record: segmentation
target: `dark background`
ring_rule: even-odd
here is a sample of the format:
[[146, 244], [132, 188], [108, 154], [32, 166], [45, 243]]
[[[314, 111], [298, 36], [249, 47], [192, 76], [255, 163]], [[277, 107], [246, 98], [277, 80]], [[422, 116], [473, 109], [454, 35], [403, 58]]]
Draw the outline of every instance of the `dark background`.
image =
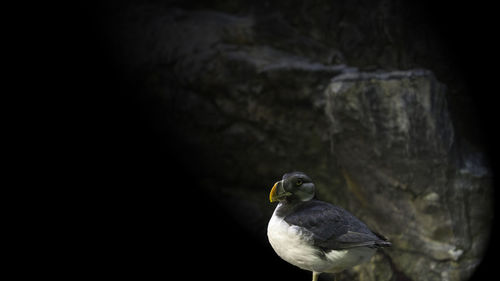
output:
[[[306, 280], [311, 277], [307, 271], [289, 276], [290, 265], [278, 258], [268, 244], [263, 244], [245, 230], [227, 210], [212, 202], [209, 195], [199, 187], [202, 170], [200, 153], [182, 142], [175, 134], [177, 127], [157, 131], [158, 121], [163, 113], [156, 100], [136, 77], [114, 60], [115, 43], [107, 35], [111, 32], [108, 14], [113, 8], [127, 4], [122, 1], [105, 1], [100, 3], [88, 2], [63, 10], [63, 20], [51, 24], [58, 47], [51, 50], [63, 58], [57, 62], [60, 91], [77, 98], [65, 104], [67, 112], [78, 111], [77, 123], [70, 126], [83, 129], [75, 136], [79, 142], [75, 156], [83, 160], [94, 181], [90, 196], [95, 205], [92, 212], [95, 217], [98, 249], [100, 253], [92, 258], [97, 266], [108, 270], [113, 275], [147, 278], [153, 275], [168, 278], [216, 278], [220, 280], [233, 280], [232, 274], [244, 272], [245, 278], [257, 280]], [[409, 9], [433, 27], [442, 39], [443, 48], [447, 49], [454, 68], [468, 89], [474, 89], [474, 96], [464, 96], [460, 106], [478, 119], [467, 126], [476, 136], [475, 142], [484, 144], [496, 172], [496, 107], [495, 68], [498, 64], [493, 7], [477, 3], [459, 2], [409, 1]], [[486, 279], [492, 270], [493, 251], [497, 245], [495, 232], [492, 236], [491, 248], [474, 276], [474, 280]], [[199, 6], [209, 7], [217, 1], [198, 2], [194, 1], [172, 1], [172, 5]], [[165, 126], [184, 126], [181, 124], [165, 124]]]

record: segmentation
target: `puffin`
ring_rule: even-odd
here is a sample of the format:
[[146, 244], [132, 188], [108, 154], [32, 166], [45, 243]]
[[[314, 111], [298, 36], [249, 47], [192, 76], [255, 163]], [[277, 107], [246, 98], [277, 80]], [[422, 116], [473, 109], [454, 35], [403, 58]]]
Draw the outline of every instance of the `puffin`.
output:
[[270, 244], [278, 256], [289, 263], [302, 269], [312, 271], [312, 280], [317, 281], [320, 273], [337, 273], [367, 261], [372, 257], [378, 248], [391, 246], [390, 242], [384, 237], [371, 230], [360, 220], [345, 209], [317, 199], [315, 195], [315, 185], [312, 179], [304, 173], [299, 171], [284, 174], [281, 180], [275, 183], [270, 192], [269, 201], [278, 203], [268, 224], [267, 235]]

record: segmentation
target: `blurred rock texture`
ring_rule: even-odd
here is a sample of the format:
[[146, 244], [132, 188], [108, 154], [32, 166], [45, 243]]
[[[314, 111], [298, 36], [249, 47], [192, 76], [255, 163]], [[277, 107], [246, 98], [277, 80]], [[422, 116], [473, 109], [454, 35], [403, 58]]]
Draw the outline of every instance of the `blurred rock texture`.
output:
[[458, 74], [454, 74], [438, 40], [412, 9], [392, 1], [333, 1], [289, 1], [279, 4], [262, 1], [216, 1], [210, 4], [162, 4], [124, 5], [115, 15], [113, 37], [118, 46], [117, 60], [145, 85], [151, 99], [158, 103], [155, 127], [160, 131], [167, 128], [198, 155], [196, 166], [200, 174], [200, 183], [210, 195], [238, 216], [247, 228], [266, 244], [265, 227], [274, 207], [267, 198], [270, 187], [284, 172], [303, 170], [315, 180], [320, 198], [346, 208], [393, 242], [393, 247], [378, 254], [369, 263], [344, 272], [340, 280], [466, 280], [480, 262], [487, 244], [492, 216], [492, 192], [491, 174], [483, 153], [472, 134], [474, 119], [468, 115], [467, 96]]

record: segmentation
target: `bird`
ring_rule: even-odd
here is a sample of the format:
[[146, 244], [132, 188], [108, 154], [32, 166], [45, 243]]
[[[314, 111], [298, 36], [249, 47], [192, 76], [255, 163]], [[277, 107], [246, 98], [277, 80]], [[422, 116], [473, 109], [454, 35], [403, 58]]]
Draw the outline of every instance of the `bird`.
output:
[[270, 202], [279, 202], [268, 224], [267, 231], [268, 239], [276, 254], [284, 260], [293, 265], [312, 272], [312, 280], [317, 281], [320, 273], [337, 273], [369, 260], [379, 248], [392, 246], [387, 238], [369, 229], [367, 225], [346, 210], [327, 202], [316, 199], [315, 185], [312, 179], [303, 172], [296, 171], [284, 174], [281, 180], [276, 182], [271, 189], [269, 196]]

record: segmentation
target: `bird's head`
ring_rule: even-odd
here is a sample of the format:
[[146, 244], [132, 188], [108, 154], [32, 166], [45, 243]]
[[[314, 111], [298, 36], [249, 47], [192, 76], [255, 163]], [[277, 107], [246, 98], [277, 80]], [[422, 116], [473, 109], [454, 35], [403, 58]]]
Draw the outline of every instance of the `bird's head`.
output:
[[270, 194], [270, 202], [282, 201], [287, 202], [304, 201], [308, 201], [314, 198], [315, 192], [315, 186], [311, 178], [302, 172], [292, 172], [284, 175], [281, 181], [276, 182], [272, 188]]

